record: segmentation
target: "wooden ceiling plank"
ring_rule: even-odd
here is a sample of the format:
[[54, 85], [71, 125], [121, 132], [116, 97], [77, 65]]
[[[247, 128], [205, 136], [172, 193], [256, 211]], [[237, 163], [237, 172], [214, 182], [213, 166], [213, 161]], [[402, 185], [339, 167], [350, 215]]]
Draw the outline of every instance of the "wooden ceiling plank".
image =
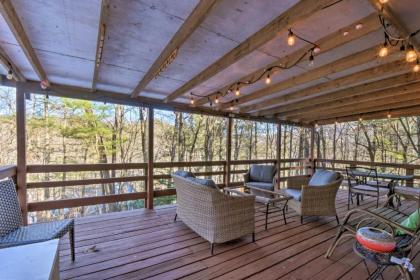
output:
[[18, 67], [14, 64], [10, 58], [1, 46], [0, 47], [0, 64], [8, 71], [10, 67], [12, 68], [13, 76], [16, 81], [26, 81], [26, 79], [20, 71]]
[[[329, 64], [290, 78], [286, 80], [273, 84], [262, 89], [239, 97], [236, 105], [240, 105], [278, 92], [285, 89], [321, 78], [327, 75], [344, 70], [359, 64], [367, 62], [375, 58], [377, 54], [377, 45], [368, 50], [362, 51], [341, 59]], [[371, 14], [363, 19], [355, 22], [328, 35], [315, 42], [315, 43], [321, 47], [321, 54], [363, 37], [370, 33], [376, 31], [380, 28], [380, 24], [376, 14]], [[302, 54], [310, 49], [310, 46], [306, 46], [289, 55], [281, 58], [261, 69], [241, 78], [237, 81], [246, 81], [261, 75], [267, 69], [276, 65], [286, 65], [298, 59]], [[210, 94], [209, 96], [214, 96], [221, 92], [226, 92], [231, 84]], [[208, 97], [199, 99], [196, 103], [199, 106], [208, 102]], [[227, 102], [220, 105], [221, 110], [229, 107], [231, 103]], [[358, 23], [363, 23], [363, 28], [357, 31], [355, 27]], [[343, 36], [343, 32], [349, 30], [355, 30], [346, 36]]]
[[214, 63], [210, 65], [189, 81], [170, 94], [165, 100], [165, 102], [170, 102], [181, 96], [189, 91], [241, 59], [271, 40], [277, 35], [279, 31], [283, 30], [298, 21], [306, 18], [322, 9], [335, 1], [327, 0], [321, 0], [317, 1], [309, 0], [302, 0], [273, 20], [257, 32], [252, 35], [243, 42], [223, 56]]
[[[381, 15], [397, 29], [401, 33], [400, 35], [404, 37], [408, 37], [411, 33], [410, 31], [389, 7], [389, 5], [385, 4], [381, 4], [380, 1], [376, 0], [368, 0], [371, 4], [378, 12]], [[417, 50], [420, 51], [420, 43], [412, 37], [410, 41]]]
[[259, 113], [260, 116], [268, 116], [294, 110], [312, 106], [318, 104], [322, 104], [326, 102], [335, 101], [339, 100], [343, 98], [366, 94], [367, 93], [379, 90], [406, 84], [412, 83], [418, 81], [420, 77], [415, 73], [409, 73], [395, 76], [388, 78], [343, 89], [319, 96], [301, 101], [296, 103], [285, 105], [280, 106], [261, 111]]
[[[336, 118], [349, 115], [350, 114], [360, 114], [373, 112], [377, 111], [381, 111], [387, 109], [391, 110], [396, 108], [405, 107], [412, 105], [420, 105], [419, 99], [420, 100], [419, 90], [411, 93], [395, 96], [390, 98], [380, 99], [377, 100], [373, 103], [368, 103], [360, 104], [357, 106], [346, 106], [342, 108], [338, 108], [334, 110], [328, 111], [324, 114], [320, 113], [316, 114], [308, 114], [298, 119], [305, 122], [315, 120], [321, 120], [325, 119]], [[413, 104], [417, 101], [419, 104]]]
[[15, 38], [18, 42], [30, 64], [40, 80], [48, 80], [47, 75], [41, 64], [35, 51], [32, 46], [28, 37], [10, 0], [0, 0], [0, 12], [3, 17], [7, 23]]
[[91, 86], [93, 92], [94, 90], [95, 92], [98, 79], [100, 65], [101, 63], [103, 53], [105, 38], [106, 27], [105, 23], [107, 15], [108, 9], [108, 5], [107, 0], [102, 0], [101, 3], [100, 10], [100, 14], [98, 28], [98, 33], [96, 47], [94, 66], [94, 70], [92, 80], [92, 84]]
[[190, 36], [200, 25], [204, 20], [209, 13], [217, 0], [201, 0], [194, 9], [166, 46], [135, 88], [132, 92], [131, 96], [135, 97], [139, 96], [142, 90], [152, 81], [155, 76], [159, 74], [159, 70], [168, 58], [178, 49], [179, 49]]
[[295, 119], [305, 115], [320, 114], [331, 113], [331, 111], [339, 108], [343, 108], [346, 106], [362, 104], [375, 101], [375, 105], [377, 100], [389, 99], [393, 99], [398, 98], [402, 95], [418, 91], [420, 87], [420, 82], [416, 82], [411, 84], [389, 88], [384, 90], [380, 90], [373, 92], [369, 92], [368, 94], [353, 96], [341, 99], [336, 101], [332, 101], [321, 104], [313, 105], [313, 106], [304, 108], [282, 113], [282, 117], [290, 118]]
[[327, 92], [338, 88], [349, 87], [355, 84], [359, 83], [382, 76], [403, 71], [410, 71], [409, 67], [404, 60], [400, 60], [383, 65], [376, 66], [365, 70], [350, 74], [346, 76], [299, 90], [277, 97], [244, 107], [239, 110], [242, 112], [247, 112], [259, 110], [278, 104], [286, 105], [294, 102], [298, 102], [302, 99], [314, 96], [314, 97], [323, 92]]

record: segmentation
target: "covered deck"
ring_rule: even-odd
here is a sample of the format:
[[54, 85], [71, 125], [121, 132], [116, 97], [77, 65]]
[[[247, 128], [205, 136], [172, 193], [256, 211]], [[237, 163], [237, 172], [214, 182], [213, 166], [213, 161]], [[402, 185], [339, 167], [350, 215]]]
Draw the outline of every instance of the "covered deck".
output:
[[[6, 139], [14, 145], [15, 161], [0, 168], [0, 180], [12, 178], [16, 186], [24, 225], [55, 219], [75, 218], [76, 262], [71, 262], [68, 235], [60, 239], [60, 275], [62, 279], [276, 279], [362, 279], [368, 277], [362, 259], [353, 253], [352, 241], [341, 244], [329, 260], [324, 256], [337, 230], [336, 217], [307, 217], [302, 225], [296, 212], [288, 209], [286, 225], [278, 212], [269, 216], [268, 230], [264, 228], [265, 214], [255, 211], [256, 243], [251, 243], [251, 236], [216, 246], [214, 256], [209, 253], [209, 242], [199, 236], [181, 221], [173, 222], [176, 209], [176, 191], [170, 175], [176, 170], [193, 170], [198, 177], [213, 178], [220, 189], [244, 185], [243, 176], [253, 164], [272, 165], [277, 170], [272, 189], [285, 189], [285, 180], [299, 176], [312, 176], [318, 168], [344, 173], [347, 167], [371, 167], [409, 177], [402, 183], [409, 187], [417, 186], [420, 179], [420, 9], [419, 0], [286, 0], [210, 0], [156, 1], [94, 0], [90, 1], [0, 0], [0, 88], [13, 88], [12, 115], [15, 135]], [[190, 148], [180, 132], [185, 123], [174, 124], [167, 116], [157, 120], [160, 111], [172, 112], [217, 119], [219, 133], [205, 136], [199, 149], [195, 145], [202, 122], [198, 123]], [[112, 110], [113, 119], [103, 126], [97, 125], [106, 118], [90, 109], [58, 107], [50, 116], [49, 98], [84, 101], [96, 104], [126, 106], [138, 110], [133, 120]], [[50, 127], [59, 126], [64, 115], [79, 112], [76, 132], [74, 122], [58, 128], [59, 133], [44, 141], [30, 141], [30, 100], [35, 109], [36, 97], [43, 97], [43, 115], [34, 126], [43, 128], [36, 138], [42, 138]], [[389, 126], [381, 131], [383, 154], [379, 156], [379, 148], [365, 123], [371, 120], [388, 120]], [[349, 142], [341, 141], [341, 147], [352, 147], [337, 157], [337, 125], [351, 122]], [[344, 182], [335, 200], [338, 215], [341, 220], [347, 212], [348, 192]], [[63, 146], [60, 156], [51, 157], [44, 144], [59, 139]], [[84, 142], [84, 162], [79, 155], [68, 161], [67, 150]], [[237, 122], [255, 123], [246, 136], [235, 131]], [[239, 135], [249, 139], [249, 147], [239, 155]], [[130, 140], [132, 159], [116, 146]], [[266, 125], [265, 140], [257, 139], [257, 123]], [[360, 206], [365, 208], [377, 206], [374, 199], [365, 197]], [[415, 247], [413, 265], [420, 268], [420, 247]], [[28, 155], [31, 144], [44, 151], [42, 156]], [[389, 268], [385, 279], [398, 279], [397, 269]], [[408, 213], [416, 208], [417, 203], [405, 202], [402, 209]], [[265, 142], [265, 158], [257, 157], [257, 148]], [[140, 126], [134, 133], [123, 132], [123, 120], [128, 127]], [[334, 126], [333, 136], [319, 131], [327, 125]], [[217, 139], [218, 156], [207, 157]], [[362, 159], [357, 155], [363, 144], [367, 155]], [[206, 119], [207, 131], [217, 130], [209, 125], [216, 119]], [[171, 143], [159, 146], [164, 137], [174, 139]], [[333, 156], [328, 157], [328, 139], [332, 144]], [[92, 207], [98, 215], [90, 216], [87, 207]], [[407, 117], [413, 118], [411, 125], [400, 120]], [[184, 151], [176, 150], [183, 139]], [[360, 134], [366, 138], [366, 143], [360, 143]], [[173, 129], [171, 136], [162, 133]], [[418, 268], [413, 275], [420, 278]], [[407, 155], [410, 146], [414, 155]], [[126, 139], [135, 134], [136, 140]], [[90, 120], [91, 127], [83, 127]]]
[[[353, 253], [353, 241], [348, 241], [339, 246], [331, 258], [326, 259], [325, 254], [337, 230], [337, 224], [334, 217], [320, 218], [307, 218], [302, 225], [299, 218], [292, 210], [287, 213], [287, 226], [284, 223], [280, 212], [269, 216], [268, 230], [264, 230], [264, 214], [256, 211], [256, 242], [252, 244], [250, 236], [224, 244], [217, 245], [213, 256], [210, 255], [208, 242], [193, 232], [180, 221], [174, 222], [175, 206], [158, 207], [154, 210], [135, 210], [76, 219], [77, 262], [71, 264], [67, 239], [61, 240], [60, 253], [60, 270], [62, 279], [218, 279], [366, 279], [366, 271], [360, 257]], [[347, 190], [340, 190], [337, 199], [337, 209], [341, 220], [347, 211]], [[399, 279], [397, 268], [389, 268], [384, 279]], [[366, 199], [360, 204], [363, 208], [374, 207], [377, 201]], [[419, 266], [420, 259], [417, 255], [420, 251], [420, 247], [416, 247], [414, 265]], [[415, 208], [415, 203], [406, 206], [403, 210], [409, 211]], [[418, 270], [413, 275], [416, 280], [420, 275]]]

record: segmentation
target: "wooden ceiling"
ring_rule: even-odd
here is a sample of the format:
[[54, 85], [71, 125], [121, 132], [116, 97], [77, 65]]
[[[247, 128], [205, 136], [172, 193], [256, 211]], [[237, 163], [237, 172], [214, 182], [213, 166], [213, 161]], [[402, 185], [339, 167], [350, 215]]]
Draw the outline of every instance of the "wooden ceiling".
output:
[[[384, 41], [384, 30], [378, 15], [386, 19], [394, 36], [406, 38], [420, 27], [420, 2], [416, 0], [390, 0], [385, 4], [380, 4], [379, 0], [190, 0], [177, 1], [169, 0], [62, 0], [54, 1], [32, 0], [0, 0], [0, 73], [5, 75], [11, 66], [16, 80], [27, 85], [33, 92], [43, 93], [35, 84], [42, 80], [50, 82], [49, 94], [108, 101], [222, 115], [233, 114], [244, 117], [305, 124], [325, 124], [337, 121], [418, 115], [420, 111], [420, 74], [412, 71], [413, 63], [406, 63], [404, 53], [399, 50], [399, 46], [390, 48], [390, 54], [383, 58], [378, 58], [378, 52]], [[299, 35], [319, 46], [320, 50], [315, 56], [313, 66], [308, 65], [312, 45], [298, 38], [293, 46], [286, 45], [289, 27]], [[228, 90], [261, 76], [266, 70], [280, 64], [284, 69], [270, 72], [271, 84], [265, 84], [265, 77], [250, 85], [240, 85], [240, 96]], [[420, 33], [410, 37], [410, 42], [419, 51]]]

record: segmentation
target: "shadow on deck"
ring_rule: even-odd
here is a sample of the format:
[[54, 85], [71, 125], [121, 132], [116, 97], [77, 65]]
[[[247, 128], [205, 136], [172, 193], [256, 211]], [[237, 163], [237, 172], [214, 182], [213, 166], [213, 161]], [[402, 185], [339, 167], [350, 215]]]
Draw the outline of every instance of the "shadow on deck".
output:
[[[352, 241], [347, 241], [338, 247], [330, 260], [323, 256], [331, 243], [337, 229], [337, 224], [334, 217], [306, 218], [302, 226], [296, 213], [291, 210], [287, 213], [288, 224], [284, 225], [281, 213], [275, 213], [270, 216], [268, 230], [264, 231], [264, 214], [256, 212], [256, 243], [251, 243], [251, 236], [227, 244], [216, 245], [214, 257], [210, 255], [209, 243], [193, 232], [180, 221], [174, 223], [175, 206], [156, 209], [152, 211], [143, 209], [76, 219], [76, 262], [71, 264], [67, 239], [60, 242], [60, 267], [62, 279], [142, 279], [146, 278], [161, 279], [173, 279], [177, 278], [192, 279], [293, 279], [367, 279], [367, 273], [360, 258], [352, 250]], [[337, 209], [341, 219], [347, 211], [347, 191], [340, 190], [337, 197]], [[389, 268], [386, 273], [386, 279], [398, 279], [397, 269]], [[372, 200], [366, 198], [361, 207], [373, 207], [376, 203]], [[413, 261], [416, 267], [420, 267], [420, 256]], [[407, 204], [406, 210], [410, 211], [413, 204]], [[413, 278], [420, 277], [420, 273]], [[415, 253], [419, 253], [418, 247]]]

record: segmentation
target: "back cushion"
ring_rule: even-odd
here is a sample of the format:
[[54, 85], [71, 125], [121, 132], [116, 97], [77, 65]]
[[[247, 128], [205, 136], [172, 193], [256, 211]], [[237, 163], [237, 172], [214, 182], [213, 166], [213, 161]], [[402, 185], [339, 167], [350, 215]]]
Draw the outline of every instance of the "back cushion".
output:
[[275, 175], [276, 170], [275, 166], [271, 165], [251, 165], [250, 174], [250, 181], [253, 182], [261, 182], [272, 183]]
[[174, 175], [176, 175], [184, 178], [188, 178], [190, 177], [195, 178], [195, 175], [191, 172], [189, 171], [179, 170], [175, 172], [174, 171]]
[[0, 236], [3, 236], [17, 229], [22, 223], [22, 219], [20, 206], [18, 200], [15, 186], [13, 180], [9, 179], [7, 180], [0, 181]]
[[311, 178], [309, 182], [309, 186], [323, 186], [331, 183], [335, 181], [339, 178], [340, 174], [337, 172], [335, 172], [327, 170], [322, 169], [318, 169], [315, 173]]
[[217, 185], [215, 183], [212, 179], [207, 179], [193, 178], [189, 178], [191, 181], [204, 186], [216, 189], [218, 189]]

